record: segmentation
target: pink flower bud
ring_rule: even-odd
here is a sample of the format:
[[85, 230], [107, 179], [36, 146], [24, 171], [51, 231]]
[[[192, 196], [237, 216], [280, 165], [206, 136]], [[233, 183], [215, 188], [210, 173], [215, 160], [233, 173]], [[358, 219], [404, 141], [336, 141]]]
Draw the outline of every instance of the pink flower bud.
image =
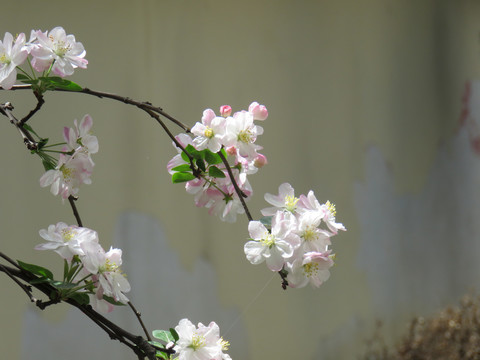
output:
[[226, 148], [226, 151], [228, 155], [236, 155], [237, 151], [236, 147], [235, 146], [231, 146], [231, 147]]
[[258, 102], [254, 102], [249, 106], [248, 111], [253, 114], [253, 119], [256, 120], [264, 120], [268, 117], [268, 113], [267, 109], [264, 105], [260, 105]]
[[267, 160], [267, 159], [264, 155], [260, 154], [258, 154], [254, 161], [254, 166], [258, 168], [261, 168], [268, 163]]
[[222, 105], [220, 108], [220, 112], [223, 117], [227, 117], [231, 115], [232, 109], [229, 105]]

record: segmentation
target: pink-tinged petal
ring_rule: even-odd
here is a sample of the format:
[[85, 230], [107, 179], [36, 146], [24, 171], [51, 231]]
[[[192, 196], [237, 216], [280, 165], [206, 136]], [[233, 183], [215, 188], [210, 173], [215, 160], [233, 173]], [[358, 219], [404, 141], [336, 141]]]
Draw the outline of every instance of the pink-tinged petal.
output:
[[255, 265], [258, 264], [262, 263], [265, 259], [263, 255], [265, 250], [263, 245], [260, 242], [256, 241], [248, 241], [244, 246], [244, 251], [246, 255], [248, 261]]
[[91, 116], [87, 114], [82, 119], [78, 127], [79, 132], [79, 136], [82, 137], [88, 134], [91, 129], [93, 125], [93, 120]]
[[253, 114], [254, 121], [255, 120], [259, 120], [263, 121], [264, 120], [268, 117], [268, 113], [267, 109], [264, 105], [260, 105], [258, 102], [254, 102], [249, 106], [248, 111]]
[[259, 221], [250, 221], [248, 225], [248, 230], [251, 238], [257, 240], [264, 238], [265, 234], [268, 234], [268, 231], [264, 225]]
[[207, 126], [210, 126], [212, 120], [216, 117], [215, 112], [211, 109], [205, 109], [203, 113], [202, 119], [201, 119], [203, 124]]
[[266, 263], [268, 268], [272, 271], [279, 271], [282, 269], [285, 262], [282, 256], [277, 256], [280, 255], [275, 253], [270, 256], [271, 257], [266, 258]]

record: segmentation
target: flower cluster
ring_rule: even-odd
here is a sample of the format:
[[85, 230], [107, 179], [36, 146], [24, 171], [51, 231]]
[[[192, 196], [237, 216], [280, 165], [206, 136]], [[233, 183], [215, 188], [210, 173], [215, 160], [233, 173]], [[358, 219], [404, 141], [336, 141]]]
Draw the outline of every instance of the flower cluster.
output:
[[342, 224], [335, 221], [335, 206], [328, 201], [324, 204], [320, 204], [311, 190], [306, 197], [303, 193], [297, 198], [294, 194], [294, 189], [289, 183], [280, 184], [278, 195], [266, 194], [264, 199], [273, 206], [262, 210], [263, 221], [250, 221], [248, 227], [251, 240], [245, 244], [244, 249], [247, 259], [253, 264], [259, 264], [265, 261], [268, 268], [272, 271], [282, 271], [288, 273], [286, 278], [290, 287], [303, 287], [310, 282], [313, 286], [318, 287], [330, 277], [329, 269], [333, 264], [333, 256], [329, 247], [331, 243], [331, 237], [337, 234], [339, 230], [346, 230]]
[[3, 41], [0, 41], [0, 86], [5, 89], [10, 89], [14, 84], [17, 78], [17, 69], [20, 69], [23, 73], [24, 80], [32, 81], [36, 79], [35, 74], [30, 75], [18, 67], [27, 60], [33, 68], [43, 76], [47, 76], [52, 73], [61, 77], [72, 75], [75, 68], [86, 68], [88, 63], [85, 58], [86, 52], [82, 44], [76, 41], [74, 35], [67, 35], [65, 31], [62, 27], [56, 27], [50, 31], [32, 30], [29, 41], [27, 43], [25, 34], [21, 33], [14, 38], [9, 32], [5, 33]]
[[130, 285], [120, 268], [122, 261], [122, 250], [112, 248], [107, 252], [100, 246], [97, 231], [60, 222], [55, 225], [51, 225], [46, 229], [39, 230], [40, 236], [48, 242], [36, 246], [35, 250], [52, 250], [59, 254], [66, 262], [67, 266], [64, 275], [64, 283], [76, 284], [74, 288], [70, 287], [72, 293], [79, 290], [89, 295], [89, 302], [94, 309], [104, 312], [109, 312], [113, 310], [113, 302], [125, 304], [130, 300], [123, 294], [130, 291]]
[[198, 328], [187, 319], [182, 319], [175, 328], [179, 338], [174, 348], [178, 355], [177, 359], [182, 360], [231, 360], [231, 357], [222, 351], [228, 350], [229, 343], [221, 338], [218, 325], [214, 322], [211, 322], [208, 326], [198, 323]]
[[196, 206], [208, 208], [211, 215], [218, 215], [223, 221], [235, 222], [237, 214], [243, 213], [244, 209], [221, 157], [225, 157], [230, 165], [233, 177], [243, 196], [246, 200], [252, 195], [253, 191], [246, 176], [255, 173], [268, 162], [266, 157], [258, 152], [262, 147], [256, 144], [257, 137], [263, 133], [263, 128], [255, 124], [255, 120], [264, 121], [268, 116], [268, 112], [265, 106], [253, 101], [248, 109], [237, 112], [231, 115], [232, 110], [230, 106], [225, 105], [220, 108], [220, 117], [211, 109], [204, 110], [201, 122], [197, 122], [191, 130], [194, 138], [186, 134], [180, 134], [176, 138], [179, 144], [183, 147], [190, 157], [181, 149], [177, 147], [179, 153], [167, 164], [167, 169], [172, 176], [173, 182], [186, 182], [186, 191], [193, 195]]
[[[65, 143], [60, 154], [58, 162], [54, 168], [47, 170], [40, 179], [40, 183], [41, 187], [51, 186], [50, 190], [53, 195], [61, 195], [62, 199], [67, 199], [70, 195], [76, 196], [82, 183], [88, 184], [92, 183], [90, 177], [93, 171], [94, 163], [91, 158], [91, 154], [98, 153], [98, 139], [90, 133], [93, 123], [93, 121], [90, 115], [85, 115], [79, 124], [75, 118], [73, 128], [65, 127], [63, 133]], [[46, 167], [53, 167], [50, 163]]]

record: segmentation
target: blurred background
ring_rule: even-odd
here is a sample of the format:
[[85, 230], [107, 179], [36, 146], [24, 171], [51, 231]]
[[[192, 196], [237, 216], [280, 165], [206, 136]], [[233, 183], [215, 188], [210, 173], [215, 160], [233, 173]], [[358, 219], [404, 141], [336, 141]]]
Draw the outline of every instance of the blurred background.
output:
[[[53, 2], [5, 2], [0, 13], [0, 34], [48, 30], [60, 25], [86, 47], [88, 70], [77, 70], [70, 79], [83, 86], [153, 103], [192, 127], [206, 109], [228, 104], [237, 112], [255, 101], [268, 106], [269, 118], [261, 124], [266, 132], [257, 141], [270, 163], [250, 179], [255, 193], [248, 205], [254, 218], [259, 219], [266, 192], [277, 194], [279, 184], [289, 181], [298, 195], [313, 190], [321, 203], [329, 200], [337, 205], [337, 219], [349, 229], [333, 239], [332, 249], [338, 256], [329, 281], [320, 287], [282, 290], [279, 278], [263, 265], [253, 266], [245, 258], [242, 248], [248, 236], [246, 217], [240, 217], [235, 224], [223, 223], [197, 207], [182, 185], [172, 185], [165, 165], [176, 153], [169, 138], [150, 117], [130, 106], [81, 94], [46, 93], [44, 107], [30, 122], [40, 136], [61, 140], [62, 129], [88, 113], [94, 118], [94, 132], [100, 143], [92, 185], [82, 186], [77, 204], [85, 226], [99, 231], [101, 244], [124, 249], [124, 269], [133, 287], [129, 297], [143, 314], [149, 330], [173, 328], [184, 316], [196, 323], [216, 321], [230, 344], [232, 359], [356, 359], [380, 319], [386, 339], [394, 339], [406, 330], [405, 323], [414, 315], [429, 315], [478, 287], [480, 236], [480, 106], [480, 2], [472, 0], [258, 1], [170, 0]], [[14, 359], [134, 359], [135, 355], [65, 304], [39, 311], [12, 281], [0, 274], [0, 357]], [[76, 223], [69, 206], [37, 185], [44, 170], [39, 159], [30, 155], [7, 118], [0, 122], [0, 138], [3, 154], [0, 158], [0, 228], [2, 232], [1, 251], [12, 257], [62, 272], [62, 260], [56, 255], [33, 250], [42, 241], [37, 231], [60, 221]], [[37, 103], [30, 93], [1, 91], [0, 102], [12, 101], [17, 116], [28, 113]], [[111, 317], [134, 333], [142, 334], [127, 308], [117, 308]]]

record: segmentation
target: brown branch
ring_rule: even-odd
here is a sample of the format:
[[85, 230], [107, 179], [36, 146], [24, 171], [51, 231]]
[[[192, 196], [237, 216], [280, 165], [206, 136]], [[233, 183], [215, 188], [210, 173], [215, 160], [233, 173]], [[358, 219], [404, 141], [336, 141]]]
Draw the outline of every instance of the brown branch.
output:
[[146, 327], [142, 319], [141, 318], [141, 313], [137, 311], [137, 310], [131, 301], [129, 301], [128, 304], [136, 316], [145, 334], [148, 341], [152, 341], [152, 340]]
[[12, 110], [14, 109], [13, 105], [9, 102], [0, 105], [0, 113], [6, 116], [10, 121], [17, 129], [20, 133], [26, 146], [30, 150], [38, 150], [38, 144], [33, 138], [29, 131], [25, 129], [19, 120], [12, 114]]
[[76, 219], [77, 223], [79, 227], [83, 227], [83, 225], [79, 214], [76, 206], [75, 201], [79, 198], [72, 196], [74, 195], [70, 195], [68, 198], [70, 204], [74, 215]]
[[24, 124], [38, 111], [39, 111], [42, 106], [45, 102], [45, 101], [42, 94], [41, 94], [36, 91], [33, 92], [37, 99], [37, 103], [36, 107], [27, 114], [19, 123], [19, 125], [23, 127], [23, 123]]
[[246, 204], [244, 199], [246, 195], [239, 187], [235, 179], [232, 171], [230, 165], [229, 165], [227, 160], [221, 151], [220, 150], [217, 154], [220, 156], [226, 168], [232, 183], [239, 199], [245, 211], [247, 217], [249, 221], [252, 221], [253, 219]]
[[[155, 360], [156, 348], [151, 345], [141, 336], [134, 335], [115, 324], [97, 312], [89, 305], [84, 305], [71, 298], [66, 298], [63, 301], [77, 308], [81, 311], [103, 330], [108, 334], [111, 339], [117, 340], [129, 347], [142, 359], [146, 357], [151, 360]], [[37, 306], [42, 309], [46, 308], [43, 304], [59, 302], [63, 299], [51, 299], [52, 294], [58, 294], [58, 290], [47, 282], [37, 282], [40, 278], [28, 271], [21, 269], [17, 269], [1, 265], [0, 272], [6, 273], [9, 277], [18, 279], [15, 282], [25, 291], [25, 285], [20, 283], [18, 278], [30, 284], [33, 280], [37, 281], [28, 286], [34, 287], [46, 295], [50, 298], [50, 302], [42, 302], [40, 299], [35, 301]], [[172, 349], [163, 348], [158, 350], [171, 354], [176, 352]], [[1, 257], [5, 259], [10, 259], [7, 256], [0, 252]], [[32, 299], [31, 294], [27, 293], [30, 299]]]

